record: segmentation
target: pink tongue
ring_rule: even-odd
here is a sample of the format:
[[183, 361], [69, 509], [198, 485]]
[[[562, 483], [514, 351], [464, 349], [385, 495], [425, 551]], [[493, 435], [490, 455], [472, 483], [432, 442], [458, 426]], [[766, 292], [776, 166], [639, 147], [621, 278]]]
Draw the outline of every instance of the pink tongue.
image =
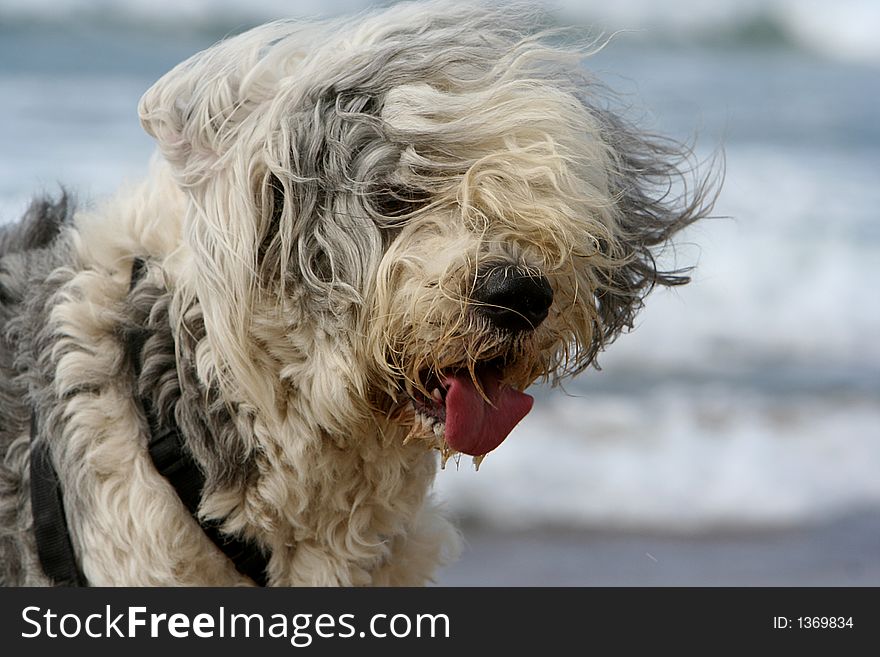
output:
[[491, 404], [487, 403], [475, 386], [469, 375], [465, 373], [448, 376], [443, 382], [447, 386], [445, 435], [447, 443], [456, 451], [475, 456], [486, 454], [500, 445], [511, 431], [531, 410], [534, 400], [531, 396], [501, 384], [498, 374], [493, 372], [483, 372], [480, 377], [482, 387]]

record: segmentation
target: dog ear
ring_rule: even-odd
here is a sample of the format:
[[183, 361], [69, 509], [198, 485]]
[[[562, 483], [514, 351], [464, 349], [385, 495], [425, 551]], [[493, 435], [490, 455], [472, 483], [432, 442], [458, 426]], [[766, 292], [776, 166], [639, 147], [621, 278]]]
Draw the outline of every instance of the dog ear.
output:
[[272, 55], [272, 45], [290, 34], [290, 28], [281, 23], [273, 23], [219, 43], [195, 55], [177, 66], [157, 81], [143, 96], [139, 105], [140, 120], [146, 132], [155, 138], [164, 157], [173, 167], [180, 181], [185, 185], [197, 183], [228, 151], [245, 121], [261, 105], [273, 97], [280, 78], [286, 74], [285, 66], [277, 66]]
[[139, 111], [141, 123], [148, 134], [155, 138], [163, 155], [179, 174], [197, 169], [203, 170], [217, 159], [222, 141], [219, 133], [228, 130], [239, 101], [238, 82], [227, 71], [209, 71], [209, 59], [204, 52], [175, 67], [151, 87], [140, 100]]
[[624, 266], [616, 265], [603, 275], [605, 283], [597, 293], [596, 305], [602, 330], [598, 348], [611, 341], [622, 331], [632, 328], [635, 314], [642, 308], [645, 296], [656, 286], [675, 286], [689, 283], [690, 267], [666, 269], [657, 258], [678, 232], [702, 218], [711, 216], [724, 176], [724, 151], [717, 151], [708, 162], [698, 161], [690, 146], [674, 140], [643, 132], [628, 123], [621, 114], [604, 109], [590, 108], [599, 123], [601, 137], [611, 156], [609, 171], [609, 190], [616, 212], [616, 226], [613, 244], [603, 243], [603, 248], [613, 248], [615, 259]]
[[271, 383], [261, 375], [251, 343], [250, 328], [254, 307], [259, 294], [259, 282], [256, 274], [264, 212], [261, 203], [267, 195], [259, 189], [269, 178], [264, 163], [269, 135], [260, 125], [277, 94], [281, 79], [289, 73], [286, 64], [278, 61], [273, 46], [292, 34], [288, 25], [273, 23], [227, 40], [193, 56], [166, 74], [145, 93], [139, 105], [140, 120], [148, 133], [154, 137], [187, 200], [182, 235], [193, 263], [175, 294], [182, 313], [197, 302], [201, 311], [211, 358], [200, 366], [200, 376], [215, 380], [241, 398], [242, 391], [249, 391], [245, 398], [273, 401]]

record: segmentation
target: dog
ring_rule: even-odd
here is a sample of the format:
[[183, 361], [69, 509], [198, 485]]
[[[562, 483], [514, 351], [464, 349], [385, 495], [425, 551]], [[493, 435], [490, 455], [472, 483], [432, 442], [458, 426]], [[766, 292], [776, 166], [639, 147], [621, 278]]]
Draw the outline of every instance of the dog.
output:
[[159, 146], [147, 179], [92, 208], [75, 209], [69, 197], [36, 200], [19, 223], [0, 228], [0, 580], [7, 585], [422, 585], [458, 553], [459, 534], [429, 490], [439, 467], [449, 456], [482, 458], [499, 446], [534, 403], [525, 390], [537, 380], [555, 385], [595, 364], [596, 355], [628, 327], [651, 288], [687, 283], [687, 270], [663, 271], [654, 258], [675, 233], [712, 211], [711, 176], [698, 176], [687, 148], [634, 128], [615, 111], [609, 94], [581, 65], [589, 49], [536, 28], [531, 10], [432, 2], [397, 5], [371, 14], [316, 23], [276, 21], [225, 40], [175, 67], [146, 92], [139, 105], [140, 121]]

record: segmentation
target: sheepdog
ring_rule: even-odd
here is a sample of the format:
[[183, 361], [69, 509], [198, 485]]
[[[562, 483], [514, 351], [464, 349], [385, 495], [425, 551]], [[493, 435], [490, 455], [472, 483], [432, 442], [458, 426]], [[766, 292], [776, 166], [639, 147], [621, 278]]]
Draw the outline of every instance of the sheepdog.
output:
[[437, 567], [455, 557], [460, 537], [429, 490], [440, 465], [450, 456], [482, 458], [499, 446], [534, 403], [524, 390], [538, 380], [553, 385], [591, 366], [599, 352], [629, 326], [651, 287], [686, 283], [686, 271], [660, 268], [656, 256], [675, 232], [710, 213], [714, 176], [700, 176], [686, 147], [633, 128], [614, 108], [619, 104], [583, 67], [591, 46], [539, 28], [530, 9], [437, 2], [398, 5], [370, 14], [318, 23], [278, 21], [227, 39], [175, 67], [146, 92], [139, 104], [140, 121], [159, 147], [146, 180], [93, 207], [76, 209], [68, 198], [36, 200], [20, 222], [0, 228], [0, 581], [8, 585], [418, 585], [430, 582]]

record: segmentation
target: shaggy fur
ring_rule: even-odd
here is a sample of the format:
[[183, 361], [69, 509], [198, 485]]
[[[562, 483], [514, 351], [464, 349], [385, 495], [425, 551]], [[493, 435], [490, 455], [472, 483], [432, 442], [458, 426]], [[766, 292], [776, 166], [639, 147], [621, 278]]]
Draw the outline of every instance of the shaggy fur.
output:
[[[441, 425], [416, 410], [438, 372], [468, 371], [480, 387], [479, 367], [494, 362], [507, 386], [522, 390], [538, 379], [555, 383], [584, 369], [632, 320], [652, 286], [686, 283], [681, 272], [658, 272], [653, 255], [675, 232], [709, 212], [708, 185], [698, 180], [689, 194], [673, 194], [689, 174], [677, 145], [643, 135], [608, 109], [607, 94], [580, 68], [584, 49], [563, 44], [558, 35], [529, 33], [535, 17], [524, 11], [437, 3], [404, 5], [352, 20], [306, 24], [278, 21], [229, 39], [177, 66], [143, 96], [139, 116], [161, 151], [147, 179], [92, 211], [73, 211], [68, 200], [36, 202], [20, 223], [0, 228], [0, 582], [11, 584], [47, 584], [35, 555], [29, 494], [30, 413], [59, 473], [72, 542], [83, 573], [92, 585], [222, 585], [251, 583], [211, 543], [149, 460], [145, 397], [163, 423], [176, 422], [207, 480], [200, 516], [220, 520], [225, 532], [255, 540], [270, 556], [268, 579], [274, 585], [419, 585], [457, 551], [457, 534], [428, 494], [440, 457], [450, 456]], [[489, 265], [508, 266], [546, 277], [554, 293], [549, 315], [534, 331], [499, 330], [480, 311], [474, 292]], [[144, 335], [139, 379], [126, 344], [133, 331]], [[145, 260], [145, 275], [129, 290], [134, 258]]]

